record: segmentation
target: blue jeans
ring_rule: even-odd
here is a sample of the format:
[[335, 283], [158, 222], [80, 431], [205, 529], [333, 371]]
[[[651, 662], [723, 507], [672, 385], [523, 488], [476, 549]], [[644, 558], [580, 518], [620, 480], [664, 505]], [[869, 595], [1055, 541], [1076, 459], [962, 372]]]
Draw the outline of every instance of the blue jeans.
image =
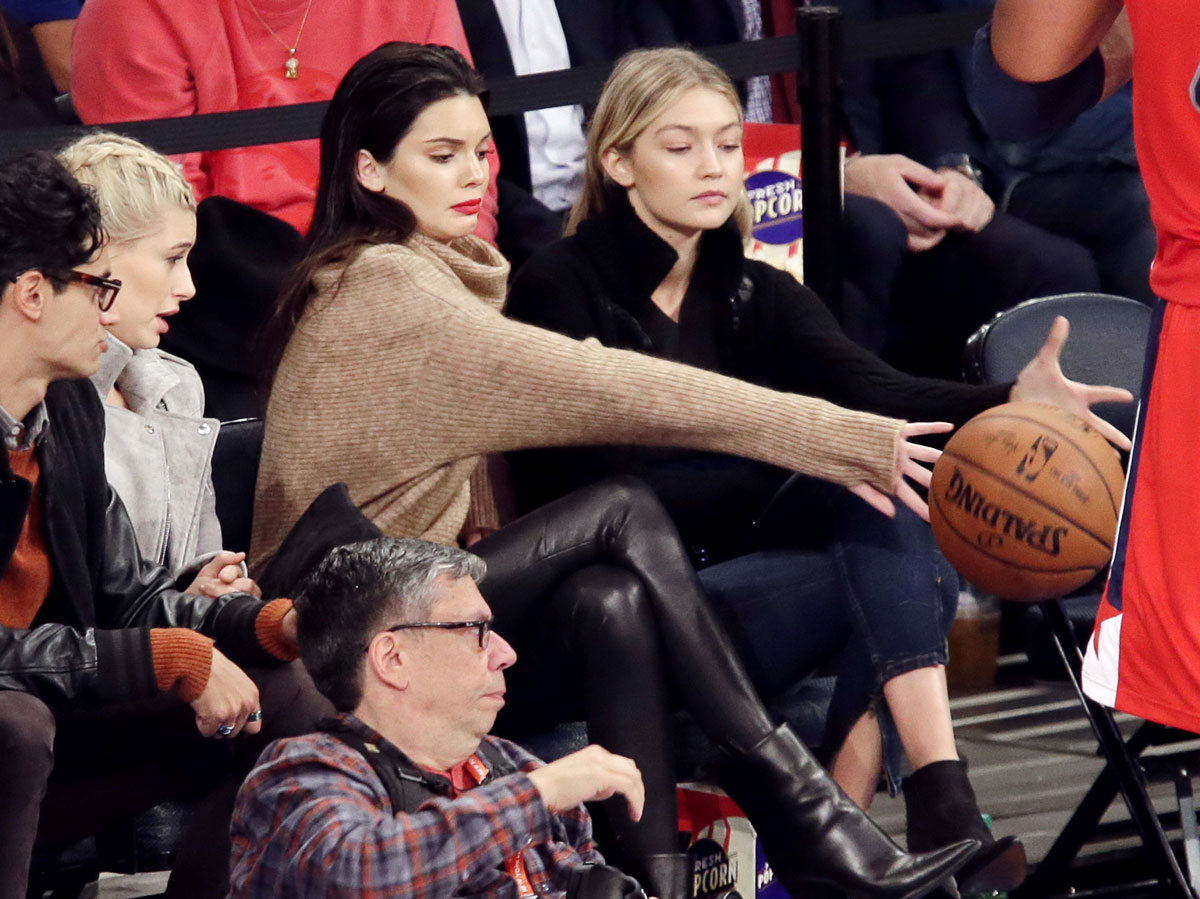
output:
[[881, 699], [883, 683], [900, 674], [947, 661], [947, 636], [957, 606], [958, 578], [935, 544], [930, 527], [900, 504], [895, 519], [888, 519], [842, 488], [797, 476], [774, 506], [761, 543], [770, 547], [702, 570], [699, 578], [761, 696], [773, 697], [813, 672], [832, 671], [838, 677], [819, 754], [831, 759], [854, 723], [873, 705], [879, 710], [889, 781], [895, 786], [901, 749]]

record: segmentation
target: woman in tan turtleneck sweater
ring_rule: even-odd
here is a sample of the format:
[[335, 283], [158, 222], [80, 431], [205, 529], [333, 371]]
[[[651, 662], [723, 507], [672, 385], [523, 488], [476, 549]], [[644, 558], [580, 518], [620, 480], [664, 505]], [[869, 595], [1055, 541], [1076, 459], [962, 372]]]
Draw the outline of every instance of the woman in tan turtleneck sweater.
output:
[[272, 555], [309, 502], [328, 484], [345, 480], [357, 505], [386, 533], [468, 543], [489, 565], [481, 589], [493, 609], [496, 627], [523, 656], [510, 677], [508, 713], [499, 720], [500, 732], [517, 735], [585, 714], [591, 740], [635, 759], [647, 786], [646, 812], [638, 823], [610, 810], [627, 863], [655, 896], [685, 899], [691, 867], [677, 852], [672, 758], [667, 733], [668, 690], [675, 690], [699, 724], [734, 759], [726, 785], [760, 830], [776, 875], [794, 892], [814, 881], [879, 896], [919, 896], [963, 862], [978, 845], [970, 841], [917, 857], [901, 852], [832, 782], [790, 730], [771, 721], [711, 614], [670, 521], [645, 487], [628, 479], [580, 491], [478, 540], [498, 525], [483, 462], [487, 454], [521, 447], [617, 442], [683, 446], [741, 454], [840, 483], [887, 512], [892, 494], [922, 512], [923, 504], [903, 477], [926, 482], [935, 451], [908, 443], [909, 436], [943, 430], [845, 410], [823, 401], [771, 391], [633, 353], [609, 350], [507, 320], [499, 313], [509, 266], [494, 249], [471, 235], [486, 186], [490, 137], [478, 75], [451, 49], [392, 43], [360, 60], [341, 83], [323, 123], [321, 180], [308, 254], [279, 309], [283, 348], [272, 388], [256, 501], [252, 556]]

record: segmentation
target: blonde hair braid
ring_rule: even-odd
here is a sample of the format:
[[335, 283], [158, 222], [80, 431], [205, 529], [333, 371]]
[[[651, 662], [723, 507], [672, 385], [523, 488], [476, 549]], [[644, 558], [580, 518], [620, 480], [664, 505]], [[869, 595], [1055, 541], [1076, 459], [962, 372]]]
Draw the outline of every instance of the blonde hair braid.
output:
[[59, 152], [59, 159], [80, 182], [93, 188], [97, 194], [104, 227], [111, 241], [118, 243], [140, 239], [161, 227], [165, 210], [174, 207], [195, 211], [196, 203], [192, 190], [177, 164], [136, 140], [109, 132], [94, 132], [72, 143]]

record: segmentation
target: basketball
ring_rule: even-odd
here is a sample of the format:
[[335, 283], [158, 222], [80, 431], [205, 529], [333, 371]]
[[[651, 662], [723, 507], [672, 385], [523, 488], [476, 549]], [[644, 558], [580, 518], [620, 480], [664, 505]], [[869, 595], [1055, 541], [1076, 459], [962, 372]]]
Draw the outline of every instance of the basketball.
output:
[[1031, 601], [1064, 596], [1092, 579], [1109, 562], [1117, 527], [1124, 477], [1117, 452], [1094, 428], [1068, 411], [1052, 406], [1025, 402], [1000, 405], [975, 416], [952, 435], [933, 471], [929, 495], [930, 520], [936, 539], [951, 564], [972, 584], [1001, 598]]

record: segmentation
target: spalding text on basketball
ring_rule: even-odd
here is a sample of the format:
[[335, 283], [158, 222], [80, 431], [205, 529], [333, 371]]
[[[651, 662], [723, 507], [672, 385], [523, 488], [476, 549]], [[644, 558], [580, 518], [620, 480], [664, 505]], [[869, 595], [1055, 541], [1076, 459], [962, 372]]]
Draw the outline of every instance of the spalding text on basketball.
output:
[[992, 534], [980, 534], [977, 538], [982, 545], [989, 546], [1001, 545], [1004, 537], [1010, 537], [1026, 544], [1036, 550], [1051, 556], [1058, 556], [1061, 549], [1061, 540], [1070, 528], [1039, 523], [1035, 520], [1025, 518], [989, 500], [978, 488], [967, 481], [956, 465], [944, 494], [944, 499], [994, 530]]

